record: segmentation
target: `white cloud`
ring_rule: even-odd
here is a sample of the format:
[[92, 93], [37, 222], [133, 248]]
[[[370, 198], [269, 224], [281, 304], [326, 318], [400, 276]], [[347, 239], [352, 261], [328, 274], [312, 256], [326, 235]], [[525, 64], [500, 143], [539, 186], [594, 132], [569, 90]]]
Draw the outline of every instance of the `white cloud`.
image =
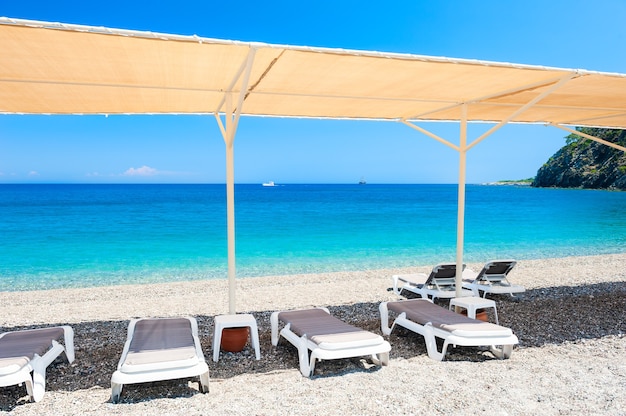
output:
[[155, 169], [144, 165], [143, 167], [137, 168], [132, 167], [125, 171], [123, 175], [126, 176], [154, 176], [158, 174], [159, 172]]
[[39, 176], [39, 173], [36, 171], [30, 171], [28, 174], [28, 176]]

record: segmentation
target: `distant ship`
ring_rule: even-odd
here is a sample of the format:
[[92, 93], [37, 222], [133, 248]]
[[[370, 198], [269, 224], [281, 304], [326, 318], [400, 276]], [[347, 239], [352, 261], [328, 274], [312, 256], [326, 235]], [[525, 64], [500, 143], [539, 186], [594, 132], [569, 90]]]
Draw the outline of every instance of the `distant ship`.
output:
[[270, 182], [263, 183], [262, 186], [267, 187], [272, 187], [276, 186], [274, 182], [275, 181], [268, 181]]
[[365, 185], [366, 183], [365, 179], [363, 177], [359, 180], [358, 184], [359, 182], [359, 185]]

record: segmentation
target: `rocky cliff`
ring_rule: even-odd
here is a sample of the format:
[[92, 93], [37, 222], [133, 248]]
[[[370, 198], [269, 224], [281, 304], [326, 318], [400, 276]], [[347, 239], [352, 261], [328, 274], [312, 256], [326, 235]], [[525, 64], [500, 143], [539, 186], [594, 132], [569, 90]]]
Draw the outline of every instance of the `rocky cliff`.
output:
[[[586, 188], [593, 189], [613, 189], [626, 190], [626, 152], [589, 140], [573, 134], [566, 137], [566, 145], [550, 158], [538, 171], [531, 186], [540, 187]], [[577, 130], [604, 140], [626, 146], [626, 130], [618, 130], [583, 128], [578, 128]]]

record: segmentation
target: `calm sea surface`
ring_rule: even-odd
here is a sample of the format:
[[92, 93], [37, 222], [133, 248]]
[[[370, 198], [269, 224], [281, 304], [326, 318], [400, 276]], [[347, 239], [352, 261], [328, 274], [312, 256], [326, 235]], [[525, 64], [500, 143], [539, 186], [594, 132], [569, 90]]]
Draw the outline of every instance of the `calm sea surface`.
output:
[[[0, 185], [0, 291], [225, 278], [227, 271], [225, 185]], [[457, 185], [369, 185], [287, 185], [268, 188], [260, 185], [236, 185], [237, 277], [427, 265], [455, 260]], [[626, 192], [543, 189], [525, 187], [468, 185], [467, 191], [465, 259], [469, 262], [483, 262], [496, 258], [528, 259], [626, 252]]]

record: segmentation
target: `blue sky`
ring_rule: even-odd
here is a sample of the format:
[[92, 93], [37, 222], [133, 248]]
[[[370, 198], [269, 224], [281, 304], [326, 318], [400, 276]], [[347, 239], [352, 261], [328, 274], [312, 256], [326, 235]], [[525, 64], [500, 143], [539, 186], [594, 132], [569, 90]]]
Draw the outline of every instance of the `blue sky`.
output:
[[[208, 37], [234, 40], [419, 54], [626, 73], [626, 2], [622, 0], [537, 0], [515, 1], [498, 0], [332, 1], [299, 2], [289, 1], [161, 1], [20, 1], [0, 1], [0, 16]], [[213, 116], [64, 116], [0, 115], [0, 183], [60, 182], [97, 183], [221, 183], [225, 182], [224, 144]], [[362, 176], [370, 183], [453, 183], [457, 182], [457, 153], [399, 123], [242, 118], [235, 144], [235, 178], [237, 183], [257, 183], [272, 180], [278, 183], [356, 183]], [[543, 126], [507, 126], [469, 151], [467, 182], [476, 183], [532, 177], [545, 161], [564, 144], [565, 131]], [[458, 126], [438, 124], [426, 127], [452, 140], [458, 136]], [[484, 131], [486, 126], [474, 126], [469, 130], [471, 139]]]

